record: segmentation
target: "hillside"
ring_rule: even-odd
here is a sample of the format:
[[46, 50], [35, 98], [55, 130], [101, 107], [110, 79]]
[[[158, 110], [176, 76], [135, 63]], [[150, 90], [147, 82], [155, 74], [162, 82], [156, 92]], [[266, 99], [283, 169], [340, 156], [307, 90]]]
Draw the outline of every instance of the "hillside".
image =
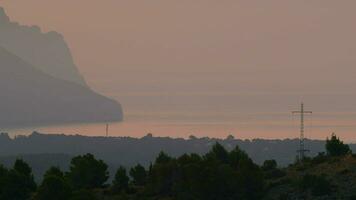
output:
[[272, 178], [267, 181], [268, 185], [268, 192], [265, 199], [351, 199], [356, 199], [356, 155], [349, 155], [344, 157], [336, 157], [332, 158], [322, 157], [316, 157], [302, 164], [294, 164], [284, 169], [283, 170], [286, 175], [279, 178]]
[[[129, 167], [117, 166], [110, 169], [110, 164], [89, 153], [73, 156], [72, 160], [66, 155], [55, 155], [64, 162], [71, 163], [69, 168], [51, 159], [53, 155], [48, 154], [38, 155], [38, 157], [24, 156], [24, 161], [20, 158], [12, 159], [11, 163], [0, 164], [0, 199], [28, 199], [45, 200], [49, 199], [68, 200], [76, 199], [111, 200], [123, 199], [128, 200], [221, 200], [234, 200], [238, 199], [255, 200], [294, 200], [298, 199], [309, 200], [332, 200], [336, 199], [347, 200], [354, 200], [356, 196], [356, 155], [352, 154], [350, 147], [334, 136], [326, 141], [325, 148], [326, 153], [320, 153], [316, 156], [299, 160], [284, 168], [278, 166], [275, 160], [266, 160], [260, 165], [255, 164], [248, 154], [238, 146], [228, 150], [218, 142], [214, 143], [205, 154], [186, 153], [180, 156], [174, 157], [162, 151], [156, 155], [149, 166], [143, 166], [139, 161], [134, 165]], [[39, 166], [47, 169], [36, 183], [33, 176], [35, 172], [25, 159], [30, 159], [42, 162]], [[20, 187], [13, 186], [22, 183], [28, 183]], [[46, 163], [52, 165], [45, 167]]]
[[86, 86], [84, 78], [80, 75], [72, 57], [70, 50], [61, 34], [54, 32], [43, 33], [39, 27], [35, 26], [29, 26], [21, 25], [15, 22], [10, 21], [10, 19], [6, 14], [3, 8], [0, 7], [0, 45], [34, 67], [56, 78]]
[[[0, 156], [31, 154], [42, 154], [46, 153], [75, 155], [87, 153], [91, 153], [108, 162], [120, 165], [131, 166], [139, 162], [147, 167], [158, 153], [162, 150], [173, 156], [180, 156], [186, 153], [194, 153], [203, 154], [209, 151], [212, 145], [216, 142], [220, 143], [229, 150], [233, 149], [237, 145], [242, 149], [247, 152], [256, 163], [262, 164], [264, 160], [275, 159], [280, 165], [285, 166], [294, 162], [299, 142], [299, 139], [271, 140], [258, 139], [250, 140], [245, 140], [229, 138], [225, 139], [205, 138], [193, 138], [188, 139], [164, 137], [153, 137], [151, 134], [141, 138], [125, 137], [95, 137], [76, 135], [66, 135], [44, 134], [35, 132], [27, 136], [18, 136], [15, 138], [11, 138], [6, 134], [0, 135]], [[306, 145], [311, 150], [310, 155], [313, 156], [324, 150], [324, 146], [325, 142], [320, 140], [307, 140]], [[356, 150], [356, 145], [351, 145], [351, 148]]]
[[19, 57], [11, 53], [0, 46], [0, 96], [1, 100], [0, 109], [0, 127], [13, 127], [26, 126], [67, 123], [84, 122], [113, 121], [117, 121], [122, 120], [122, 112], [120, 104], [110, 99], [96, 93], [85, 86], [78, 84], [62, 80], [51, 76], [35, 68]]
[[[6, 134], [0, 134], [0, 162], [9, 166], [17, 157], [23, 157], [26, 161], [30, 163], [36, 173], [37, 178], [44, 173], [43, 169], [51, 166], [49, 164], [37, 170], [37, 166], [47, 163], [39, 162], [44, 154], [51, 155], [52, 162], [61, 163], [61, 167], [68, 168], [68, 160], [64, 162], [61, 155], [65, 154], [69, 157], [82, 154], [89, 153], [93, 154], [108, 163], [111, 169], [121, 165], [126, 167], [130, 167], [138, 163], [148, 167], [160, 151], [164, 151], [171, 156], [180, 156], [186, 153], [196, 153], [200, 155], [207, 153], [215, 142], [222, 144], [227, 150], [231, 150], [237, 145], [249, 155], [254, 162], [261, 165], [266, 160], [275, 159], [280, 167], [285, 167], [294, 162], [299, 142], [299, 139], [271, 140], [258, 139], [250, 140], [235, 139], [231, 137], [225, 139], [203, 138], [198, 138], [192, 137], [189, 139], [163, 137], [155, 137], [148, 135], [142, 138], [120, 137], [92, 137], [76, 135], [50, 135], [34, 133], [28, 136], [18, 136], [15, 138], [11, 138]], [[324, 151], [325, 141], [319, 140], [306, 140], [306, 146], [312, 151], [307, 155], [315, 156], [320, 152]], [[350, 148], [356, 152], [356, 144], [350, 144]]]

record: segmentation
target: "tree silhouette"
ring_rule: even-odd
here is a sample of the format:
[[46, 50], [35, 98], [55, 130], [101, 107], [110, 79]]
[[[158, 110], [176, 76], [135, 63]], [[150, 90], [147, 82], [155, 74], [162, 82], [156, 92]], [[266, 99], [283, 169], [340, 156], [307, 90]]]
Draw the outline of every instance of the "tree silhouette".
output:
[[4, 166], [0, 164], [0, 194], [2, 194], [3, 189], [5, 185], [6, 184], [8, 184], [4, 181], [6, 181], [6, 177], [8, 173], [8, 171]]
[[46, 171], [44, 175], [44, 179], [45, 178], [49, 176], [56, 176], [62, 178], [64, 178], [64, 173], [57, 167], [52, 167]]
[[27, 163], [26, 163], [22, 160], [19, 159], [15, 161], [15, 163], [13, 169], [12, 169], [6, 173], [6, 175], [3, 180], [5, 184], [2, 188], [2, 192], [0, 195], [0, 199], [22, 200], [27, 199], [31, 196], [31, 195], [36, 189], [36, 184], [33, 177], [32, 170]]
[[243, 165], [243, 163], [252, 163], [252, 161], [249, 157], [246, 152], [242, 151], [237, 145], [229, 154], [229, 162], [232, 167], [237, 168], [240, 166], [238, 165]]
[[133, 179], [133, 184], [137, 185], [138, 186], [142, 186], [146, 183], [147, 173], [145, 169], [142, 165], [138, 164], [130, 170], [130, 175]]
[[113, 191], [117, 193], [117, 192], [121, 192], [127, 190], [129, 185], [129, 178], [127, 174], [126, 169], [122, 166], [120, 166], [115, 175], [115, 177], [113, 181]]
[[30, 178], [32, 175], [32, 170], [30, 166], [24, 161], [21, 159], [17, 159], [15, 162], [13, 169], [19, 173], [25, 176]]
[[172, 158], [168, 156], [165, 152], [161, 151], [156, 159], [156, 161], [155, 161], [157, 164], [162, 163], [167, 163], [171, 161], [172, 159]]
[[61, 177], [50, 175], [51, 176], [46, 176], [43, 181], [38, 190], [38, 192], [35, 197], [35, 200], [49, 200], [47, 199], [56, 200], [68, 200], [71, 196], [71, 189], [69, 184], [65, 180], [63, 177]]
[[70, 171], [66, 174], [72, 186], [76, 189], [87, 189], [98, 188], [103, 187], [103, 185], [108, 179], [109, 175], [108, 170], [108, 166], [101, 160], [96, 160], [92, 154], [85, 154], [87, 155], [74, 157], [71, 162]]
[[334, 133], [332, 133], [331, 138], [327, 138], [326, 145], [325, 145], [327, 153], [330, 156], [341, 156], [345, 155], [349, 153], [351, 153], [351, 151], [348, 145], [344, 144]]
[[160, 159], [166, 157], [164, 153], [161, 153], [156, 161], [152, 166], [148, 179], [144, 194], [155, 199], [166, 198], [195, 200], [196, 199], [212, 200], [223, 199], [227, 200], [240, 199], [255, 200], [262, 198], [264, 185], [263, 175], [259, 167], [253, 163], [251, 159], [242, 151], [237, 147], [229, 153], [221, 144], [217, 143], [213, 146], [212, 150], [202, 157], [196, 154], [185, 154], [176, 159]]
[[[96, 160], [94, 156], [90, 154], [74, 157], [71, 162], [70, 170], [65, 174], [57, 167], [52, 167], [45, 172], [43, 180], [36, 193], [34, 193], [33, 185], [29, 184], [33, 181], [32, 170], [26, 163], [21, 160], [17, 160], [12, 170], [8, 170], [0, 165], [0, 199], [19, 200], [27, 200], [32, 196], [32, 200], [93, 200], [98, 198], [107, 199], [144, 199], [203, 200], [233, 200], [237, 199], [256, 200], [262, 198], [264, 190], [264, 175], [261, 169], [250, 159], [248, 155], [237, 146], [230, 152], [217, 142], [208, 153], [204, 155], [192, 154], [185, 154], [177, 158], [173, 158], [161, 151], [153, 164], [152, 162], [147, 172], [143, 166], [138, 164], [130, 169], [130, 175], [133, 179], [131, 184], [136, 187], [129, 188], [129, 183], [130, 179], [125, 168], [121, 166], [117, 169], [110, 191], [102, 187], [108, 178], [107, 166], [102, 160]], [[276, 164], [272, 161], [266, 161], [264, 165], [264, 170], [276, 169]], [[315, 189], [316, 193], [324, 188], [320, 187]]]
[[274, 160], [268, 160], [264, 161], [264, 162], [262, 166], [262, 169], [266, 171], [269, 170], [273, 170], [277, 168], [277, 162]]
[[208, 153], [207, 153], [205, 157], [209, 160], [215, 160], [219, 161], [223, 163], [228, 163], [229, 159], [229, 154], [225, 148], [220, 144], [219, 143], [215, 143], [215, 144], [212, 148], [212, 150]]
[[164, 152], [160, 152], [160, 153], [156, 159], [156, 161], [152, 166], [150, 172], [150, 177], [148, 178], [149, 186], [146, 188], [146, 192], [153, 195], [156, 194], [160, 194], [163, 196], [171, 194], [176, 172], [177, 166], [177, 164], [176, 159], [174, 159], [170, 157], [165, 153]]

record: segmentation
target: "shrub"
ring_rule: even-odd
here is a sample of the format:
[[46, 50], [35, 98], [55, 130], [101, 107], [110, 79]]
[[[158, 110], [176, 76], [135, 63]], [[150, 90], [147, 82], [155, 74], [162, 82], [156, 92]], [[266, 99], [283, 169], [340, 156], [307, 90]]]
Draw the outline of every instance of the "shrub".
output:
[[312, 175], [308, 174], [303, 176], [299, 184], [300, 189], [301, 189], [304, 191], [311, 191], [313, 195], [317, 196], [321, 196], [330, 194], [332, 190], [332, 186], [330, 182], [324, 176]]

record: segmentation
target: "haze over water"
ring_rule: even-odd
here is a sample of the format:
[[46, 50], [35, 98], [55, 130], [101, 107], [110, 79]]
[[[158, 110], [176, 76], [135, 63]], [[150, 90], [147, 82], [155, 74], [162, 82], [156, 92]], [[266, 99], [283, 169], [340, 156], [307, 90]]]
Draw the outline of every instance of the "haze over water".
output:
[[[110, 123], [109, 132], [109, 136], [123, 136], [142, 137], [151, 132], [155, 136], [162, 136], [179, 137], [188, 138], [191, 134], [200, 137], [209, 137], [224, 138], [231, 134], [237, 138], [245, 139], [264, 138], [274, 139], [279, 138], [298, 138], [300, 119], [298, 115], [292, 115], [290, 111], [299, 109], [299, 102], [293, 102], [294, 96], [290, 97], [291, 101], [290, 105], [283, 104], [275, 100], [275, 97], [269, 97], [276, 102], [272, 107], [263, 109], [263, 103], [258, 96], [251, 96], [247, 97], [235, 96], [212, 95], [212, 96], [203, 95], [201, 96], [152, 96], [143, 98], [139, 96], [131, 97], [121, 97], [120, 99], [125, 108], [125, 118], [124, 122], [118, 123]], [[306, 109], [313, 107], [314, 114], [311, 116], [306, 116], [306, 137], [316, 139], [324, 139], [329, 136], [331, 132], [335, 132], [349, 142], [355, 142], [353, 135], [354, 135], [356, 127], [355, 118], [355, 113], [349, 112], [344, 112], [338, 113], [333, 110], [325, 111], [312, 101], [306, 105]], [[72, 124], [55, 126], [31, 127], [7, 130], [13, 135], [23, 134], [25, 135], [29, 134], [33, 131], [37, 131], [45, 133], [54, 133], [77, 134], [95, 136], [105, 136], [106, 123], [93, 123], [91, 124]], [[247, 108], [241, 108], [240, 103], [248, 107], [248, 101], [253, 104], [260, 102], [261, 106], [251, 110]], [[141, 99], [145, 99], [144, 103]]]
[[[72, 1], [68, 0], [57, 1], [37, 0], [26, 1], [18, 0], [2, 0], [0, 6], [4, 7], [11, 19], [27, 25], [39, 25], [44, 32], [54, 30], [62, 33], [70, 47], [80, 71], [90, 86], [100, 93], [114, 98], [122, 104], [125, 112], [125, 122], [110, 125], [110, 135], [142, 137], [150, 132], [157, 136], [187, 137], [191, 135], [223, 138], [230, 134], [240, 138], [294, 138], [298, 136], [299, 121], [297, 116], [292, 117], [291, 111], [299, 109], [300, 102], [304, 101], [307, 109], [314, 110], [313, 119], [306, 120], [307, 130], [306, 137], [323, 139], [335, 131], [339, 136], [348, 141], [355, 141], [356, 125], [356, 54], [355, 1], [336, 1], [332, 0], [298, 1], [273, 0], [269, 1], [177, 1], [169, 2], [161, 0], [153, 1], [127, 1], [109, 0], [105, 1], [85, 0]], [[105, 135], [105, 124], [87, 124], [29, 128], [18, 130], [10, 130], [12, 134], [24, 133], [28, 134], [35, 130], [53, 133], [96, 135]]]

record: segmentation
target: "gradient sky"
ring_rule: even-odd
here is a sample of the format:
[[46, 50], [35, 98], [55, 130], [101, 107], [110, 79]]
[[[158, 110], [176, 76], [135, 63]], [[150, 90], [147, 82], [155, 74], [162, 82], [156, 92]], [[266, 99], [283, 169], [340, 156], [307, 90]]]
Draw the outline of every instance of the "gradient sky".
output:
[[355, 13], [356, 1], [352, 0], [337, 1], [333, 0], [271, 0], [267, 1], [235, 0], [170, 0], [60, 0], [56, 1], [40, 0], [0, 0], [0, 6], [4, 7], [12, 20], [28, 25], [38, 25], [45, 31], [57, 31], [63, 34], [71, 49], [79, 69], [91, 86], [100, 92], [118, 99], [128, 104], [132, 101], [124, 98], [128, 96], [156, 95], [161, 96], [188, 95], [219, 95], [290, 94], [299, 96], [324, 94], [331, 95], [354, 95], [356, 90], [356, 38]]
[[91, 0], [63, 0], [59, 1], [37, 0], [26, 1], [20, 0], [1, 0], [0, 4], [4, 7], [13, 20], [29, 25], [37, 24], [45, 31], [55, 30], [62, 33], [70, 45], [77, 64], [91, 86], [105, 93], [116, 92], [132, 94], [172, 92], [179, 93], [209, 93], [213, 91], [221, 93], [265, 92], [312, 93], [347, 93], [355, 90], [354, 81], [356, 58], [356, 27], [354, 23], [356, 2], [352, 0], [337, 1], [331, 0], [296, 1], [276, 0], [265, 1], [233, 0], [220, 1], [208, 0], [181, 0], [177, 1], [155, 0], [150, 1], [134, 0], [107, 0], [103, 1]]

